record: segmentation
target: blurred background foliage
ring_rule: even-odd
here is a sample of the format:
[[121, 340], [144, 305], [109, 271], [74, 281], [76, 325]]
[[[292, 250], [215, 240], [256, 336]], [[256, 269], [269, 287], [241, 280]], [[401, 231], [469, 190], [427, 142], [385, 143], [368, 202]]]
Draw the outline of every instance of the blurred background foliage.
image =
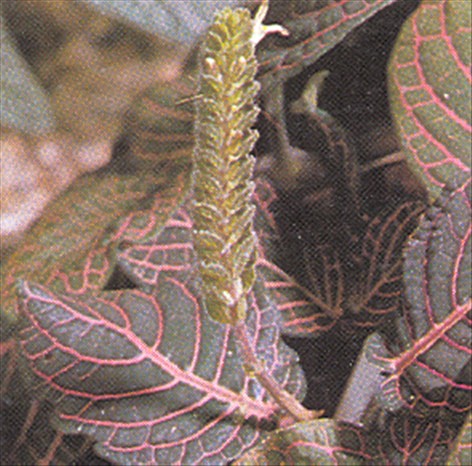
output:
[[240, 0], [224, 0], [217, 2], [186, 1], [184, 9], [181, 2], [167, 1], [138, 2], [70, 1], [46, 2], [12, 0], [1, 4], [1, 78], [2, 176], [1, 219], [2, 256], [14, 245], [52, 199], [65, 189], [78, 176], [106, 165], [111, 159], [115, 143], [124, 130], [123, 119], [133, 100], [149, 86], [175, 79], [181, 72], [186, 59], [219, 8], [242, 4]]

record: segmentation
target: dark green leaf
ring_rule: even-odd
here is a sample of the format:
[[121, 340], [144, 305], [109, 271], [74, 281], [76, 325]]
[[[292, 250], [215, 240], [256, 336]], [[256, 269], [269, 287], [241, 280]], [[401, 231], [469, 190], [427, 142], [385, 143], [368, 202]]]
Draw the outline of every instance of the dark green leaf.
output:
[[472, 79], [471, 70], [471, 18], [469, 2], [461, 1], [430, 2], [425, 0], [404, 25], [396, 44], [389, 70], [390, 90], [390, 99], [395, 122], [414, 171], [419, 174], [435, 198], [442, 187], [451, 183], [464, 183], [469, 179], [472, 158], [471, 143], [471, 127], [472, 103], [471, 88]]
[[[139, 291], [104, 292], [97, 297], [54, 294], [43, 287], [25, 283], [21, 288], [22, 306], [25, 317], [21, 338], [23, 351], [38, 386], [45, 385], [51, 392], [48, 399], [55, 400], [59, 414], [58, 427], [65, 432], [90, 434], [99, 442], [97, 450], [101, 455], [121, 463], [216, 463], [230, 461], [251, 445], [264, 433], [259, 420], [271, 417], [277, 410], [269, 395], [242, 365], [231, 329], [212, 320], [198, 302], [200, 283], [194, 276], [191, 220], [182, 209], [167, 223], [167, 227], [149, 244], [124, 245], [119, 261], [123, 268], [151, 296]], [[278, 310], [258, 282], [249, 295], [247, 326], [250, 340], [268, 372], [285, 390], [299, 398], [304, 394], [304, 380], [294, 352], [283, 344], [279, 337]]]
[[396, 0], [346, 0], [308, 3], [304, 0], [298, 0], [289, 2], [281, 1], [280, 6], [274, 13], [271, 19], [281, 23], [291, 32], [288, 38], [270, 38], [259, 48], [258, 59], [260, 66], [260, 75], [262, 83], [268, 86], [265, 92], [275, 83], [289, 79], [314, 62], [340, 42], [350, 32], [378, 12]]
[[447, 456], [457, 430], [454, 424], [450, 425], [446, 420], [428, 419], [418, 418], [410, 414], [402, 414], [389, 416], [381, 430], [377, 429], [370, 433], [370, 443], [375, 445], [379, 455], [374, 459], [373, 464], [380, 464], [406, 466], [414, 465], [435, 466], [445, 464]]
[[431, 408], [443, 407], [458, 412], [464, 412], [470, 409], [470, 399], [471, 329], [471, 217], [470, 194], [468, 189], [461, 188], [451, 193], [446, 191], [436, 205], [429, 209], [406, 248], [403, 274], [405, 283], [407, 304], [403, 316], [397, 323], [397, 335], [385, 344], [377, 340], [378, 351], [373, 350], [374, 358], [384, 370], [385, 376], [383, 387], [387, 407], [396, 408], [399, 404], [414, 407], [424, 405]]
[[337, 466], [341, 465], [358, 465], [371, 464], [372, 456], [367, 450], [367, 446], [361, 431], [352, 427], [339, 425], [332, 419], [320, 419], [296, 424], [288, 428], [275, 431], [236, 462], [237, 465], [309, 465]]

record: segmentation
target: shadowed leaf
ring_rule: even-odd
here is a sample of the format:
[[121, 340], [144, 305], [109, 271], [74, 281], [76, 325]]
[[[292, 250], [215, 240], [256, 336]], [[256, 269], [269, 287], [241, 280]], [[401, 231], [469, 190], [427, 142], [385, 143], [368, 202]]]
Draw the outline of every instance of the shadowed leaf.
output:
[[258, 53], [258, 60], [260, 64], [259, 76], [264, 85], [269, 89], [273, 83], [286, 80], [295, 75], [314, 62], [340, 42], [350, 32], [371, 17], [376, 13], [396, 0], [348, 0], [320, 2], [306, 2], [306, 0], [301, 0], [288, 3], [284, 1], [280, 2], [280, 11], [276, 11], [272, 19], [282, 23], [285, 28], [290, 32], [290, 36], [284, 39], [272, 38], [267, 39], [261, 47]]
[[385, 370], [385, 380], [383, 384], [386, 408], [394, 409], [400, 405], [415, 406], [421, 401], [429, 407], [444, 407], [461, 412], [470, 409], [470, 392], [472, 388], [470, 383], [471, 337], [470, 321], [471, 303], [471, 221], [470, 194], [468, 190], [460, 189], [451, 193], [446, 193], [438, 200], [438, 204], [430, 209], [422, 220], [419, 228], [409, 242], [405, 253], [404, 274], [407, 304], [403, 317], [397, 322], [397, 337], [385, 345], [381, 338], [374, 344], [373, 357]]
[[405, 241], [417, 225], [418, 218], [425, 208], [421, 202], [405, 202], [392, 211], [378, 216], [369, 222], [365, 231], [361, 233], [358, 254], [354, 253], [352, 260], [357, 265], [351, 269], [347, 268], [346, 275], [359, 273], [352, 294], [348, 289], [345, 304], [346, 317], [354, 326], [367, 327], [375, 327], [389, 319], [400, 310], [403, 289], [402, 276], [402, 266], [403, 262], [402, 253]]
[[237, 465], [280, 465], [284, 464], [297, 465], [320, 465], [327, 466], [371, 464], [373, 458], [369, 451], [369, 447], [361, 430], [348, 426], [340, 426], [332, 419], [320, 419], [314, 421], [299, 423], [288, 428], [275, 431], [236, 462]]
[[390, 98], [393, 114], [397, 128], [410, 159], [411, 166], [421, 177], [435, 197], [439, 194], [440, 188], [449, 183], [464, 183], [470, 178], [471, 144], [471, 85], [472, 81], [471, 68], [471, 16], [468, 1], [440, 1], [434, 2], [424, 1], [404, 25], [396, 44], [389, 70]]
[[[358, 231], [349, 248], [343, 243], [338, 247], [334, 244], [318, 245], [309, 232], [295, 230], [294, 237], [290, 236], [291, 244], [284, 242], [281, 230], [294, 226], [290, 221], [280, 224], [280, 214], [274, 216], [274, 211], [280, 210], [280, 199], [269, 181], [261, 179], [257, 183], [254, 199], [257, 207], [255, 228], [259, 239], [259, 256], [258, 265], [267, 287], [277, 294], [277, 298], [284, 320], [284, 333], [294, 336], [315, 336], [319, 332], [327, 331], [339, 322], [348, 328], [358, 327], [367, 328], [378, 326], [399, 310], [402, 291], [402, 248], [407, 237], [416, 227], [418, 217], [424, 208], [421, 202], [406, 202], [389, 213], [383, 214], [362, 225], [363, 230]], [[272, 262], [284, 264], [279, 258], [281, 249], [286, 245], [291, 248], [291, 277]]]
[[406, 466], [414, 464], [432, 466], [445, 464], [446, 457], [457, 431], [453, 425], [448, 425], [447, 421], [416, 418], [410, 415], [404, 414], [396, 416], [390, 416], [379, 436], [378, 431], [372, 433], [372, 442], [378, 441], [378, 457], [374, 460], [374, 464], [386, 464]]

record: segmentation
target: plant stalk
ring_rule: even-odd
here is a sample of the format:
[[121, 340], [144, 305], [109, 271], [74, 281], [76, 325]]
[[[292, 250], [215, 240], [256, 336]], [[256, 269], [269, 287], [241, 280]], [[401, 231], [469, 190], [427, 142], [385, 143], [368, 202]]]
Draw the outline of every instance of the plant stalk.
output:
[[289, 393], [282, 388], [267, 371], [263, 364], [256, 355], [253, 346], [250, 341], [246, 325], [244, 321], [240, 321], [233, 327], [235, 336], [242, 354], [243, 361], [248, 371], [254, 374], [254, 376], [281, 408], [289, 414], [292, 422], [306, 421], [318, 418], [322, 415], [323, 411], [315, 411], [306, 409], [302, 404]]

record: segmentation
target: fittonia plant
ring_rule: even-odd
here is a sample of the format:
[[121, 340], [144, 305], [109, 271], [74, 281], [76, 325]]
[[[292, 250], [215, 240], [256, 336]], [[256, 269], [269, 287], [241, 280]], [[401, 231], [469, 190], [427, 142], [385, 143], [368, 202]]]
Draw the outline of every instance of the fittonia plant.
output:
[[[460, 2], [424, 2], [406, 23], [389, 67], [393, 116], [412, 164], [445, 190], [423, 217], [424, 202], [413, 195], [387, 205], [380, 215], [365, 198], [365, 173], [406, 155], [397, 147], [394, 159], [387, 157], [363, 166], [346, 127], [319, 107], [318, 77], [327, 76], [311, 66], [359, 24], [369, 30], [367, 19], [395, 0], [350, 0], [317, 2], [295, 1], [274, 3], [271, 14], [288, 29], [262, 25], [268, 2], [264, 2], [253, 20], [247, 9], [220, 11], [200, 49], [199, 90], [189, 77], [149, 90], [135, 106], [137, 143], [130, 172], [107, 171], [82, 180], [49, 210], [2, 269], [5, 288], [1, 309], [6, 338], [0, 343], [2, 412], [12, 428], [5, 437], [15, 439], [4, 454], [5, 434], [0, 432], [2, 461], [13, 464], [70, 464], [81, 460], [91, 444], [100, 457], [117, 464], [388, 464], [443, 464], [452, 450], [451, 464], [466, 464], [471, 415], [460, 430], [470, 408], [470, 169], [466, 131], [470, 126], [468, 88], [460, 84], [453, 92], [447, 85], [470, 80], [470, 24]], [[296, 337], [303, 363], [323, 364], [326, 355], [337, 364], [351, 341], [357, 340], [359, 350], [366, 335], [367, 341], [344, 389], [337, 370], [328, 370], [333, 384], [301, 368], [296, 354], [281, 337]], [[251, 126], [260, 128], [258, 163], [281, 154], [286, 167], [296, 159], [320, 170], [303, 174], [303, 163], [277, 177], [267, 169], [253, 178], [252, 148], [258, 136]], [[448, 82], [429, 58], [437, 45], [446, 56], [450, 52], [456, 67], [448, 67]], [[288, 82], [302, 71], [308, 83], [299, 95], [293, 94]], [[330, 217], [340, 229], [336, 238], [317, 223]], [[332, 404], [319, 401], [324, 393], [338, 389], [343, 395]], [[264, 145], [264, 118], [273, 125], [273, 144]], [[436, 117], [456, 124], [450, 134]], [[301, 404], [327, 410], [326, 419]], [[19, 279], [19, 302], [11, 284]], [[423, 140], [431, 141], [436, 151], [431, 155]], [[264, 112], [257, 120], [259, 95]], [[331, 356], [332, 340], [340, 342]], [[296, 223], [300, 210], [305, 224]], [[259, 43], [268, 32], [276, 33]]]
[[[26, 282], [19, 285], [24, 319], [20, 340], [35, 386], [49, 385], [49, 400], [55, 400], [58, 428], [63, 432], [88, 434], [97, 441], [96, 449], [102, 457], [125, 464], [220, 463], [234, 459], [263, 435], [262, 422], [291, 422], [315, 418], [320, 413], [307, 411], [300, 403], [306, 387], [295, 354], [281, 341], [277, 303], [265, 290], [255, 271], [255, 237], [252, 224], [255, 209], [250, 202], [253, 191], [251, 149], [256, 137], [251, 127], [257, 115], [254, 47], [263, 34], [280, 27], [265, 27], [261, 23], [268, 6], [264, 3], [254, 22], [247, 10], [223, 10], [210, 28], [203, 51], [200, 96], [198, 101], [193, 201], [184, 203], [150, 244], [124, 247], [118, 261], [142, 290], [103, 292], [96, 295], [58, 295], [41, 286]], [[144, 251], [147, 258], [137, 267], [132, 264]]]

